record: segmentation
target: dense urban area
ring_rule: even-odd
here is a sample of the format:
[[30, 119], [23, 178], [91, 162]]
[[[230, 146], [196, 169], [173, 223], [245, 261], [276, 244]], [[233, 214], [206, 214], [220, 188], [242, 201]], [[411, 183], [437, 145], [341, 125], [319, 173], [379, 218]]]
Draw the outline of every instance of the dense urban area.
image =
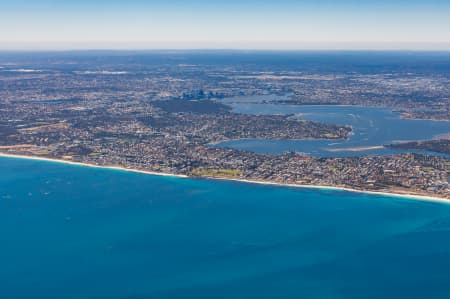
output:
[[[226, 63], [197, 53], [188, 59], [180, 54], [154, 54], [146, 56], [104, 53], [78, 54], [56, 54], [46, 53], [33, 59], [25, 54], [17, 56], [10, 54], [0, 55], [0, 153], [45, 157], [92, 164], [199, 177], [214, 177], [294, 184], [347, 187], [352, 189], [428, 195], [450, 198], [450, 159], [441, 156], [408, 153], [392, 155], [339, 158], [319, 158], [293, 152], [276, 155], [261, 154], [213, 146], [218, 142], [245, 138], [266, 139], [321, 139], [344, 140], [353, 133], [350, 126], [312, 122], [285, 115], [251, 115], [234, 113], [224, 100], [238, 96], [271, 95], [278, 103], [296, 105], [314, 104], [394, 107], [405, 118], [450, 121], [450, 76], [444, 72], [434, 73], [425, 68], [413, 73], [410, 69], [379, 69], [375, 64], [370, 72], [357, 69], [349, 71], [338, 71], [339, 66], [323, 70], [298, 63], [291, 67], [279, 62], [275, 66], [231, 59]], [[389, 146], [449, 153], [449, 138], [443, 137], [437, 140], [393, 144]], [[278, 100], [276, 95], [289, 95]]]

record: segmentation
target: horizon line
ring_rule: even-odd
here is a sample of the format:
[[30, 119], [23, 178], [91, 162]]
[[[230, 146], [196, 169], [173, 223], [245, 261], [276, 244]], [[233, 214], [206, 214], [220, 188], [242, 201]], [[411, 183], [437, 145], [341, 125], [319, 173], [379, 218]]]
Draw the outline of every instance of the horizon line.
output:
[[223, 51], [227, 50], [232, 51], [407, 51], [446, 52], [450, 51], [450, 43], [444, 42], [334, 42], [326, 42], [321, 41], [317, 42], [276, 42], [272, 41], [268, 42], [260, 42], [256, 41], [244, 42], [240, 41], [232, 42], [196, 41], [188, 42], [184, 41], [178, 42], [171, 41], [165, 42], [109, 42], [105, 41], [97, 42], [93, 41], [55, 42], [50, 41], [38, 42], [31, 41], [29, 42], [0, 41], [0, 52], [27, 52], [56, 51], [166, 51]]
[[397, 48], [378, 49], [362, 48], [361, 49], [349, 48], [328, 49], [322, 48], [302, 48], [294, 49], [272, 48], [263, 49], [253, 48], [123, 48], [119, 49], [111, 48], [86, 48], [80, 49], [76, 48], [58, 49], [4, 49], [0, 48], [0, 53], [30, 53], [61, 52], [59, 53], [68, 52], [143, 52], [414, 52], [418, 53], [422, 52], [437, 53], [450, 53], [450, 49], [431, 49]]

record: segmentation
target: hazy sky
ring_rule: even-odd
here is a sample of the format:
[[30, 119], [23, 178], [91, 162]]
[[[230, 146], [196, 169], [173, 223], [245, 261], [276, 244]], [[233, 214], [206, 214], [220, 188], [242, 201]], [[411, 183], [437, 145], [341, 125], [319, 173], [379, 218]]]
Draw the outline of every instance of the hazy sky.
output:
[[380, 0], [376, 1], [362, 0], [295, 0], [222, 0], [146, 0], [0, 0], [0, 49], [52, 49], [106, 48], [231, 48], [297, 49], [308, 48], [336, 49], [345, 48], [389, 49], [393, 48], [412, 49], [450, 49], [450, 0]]

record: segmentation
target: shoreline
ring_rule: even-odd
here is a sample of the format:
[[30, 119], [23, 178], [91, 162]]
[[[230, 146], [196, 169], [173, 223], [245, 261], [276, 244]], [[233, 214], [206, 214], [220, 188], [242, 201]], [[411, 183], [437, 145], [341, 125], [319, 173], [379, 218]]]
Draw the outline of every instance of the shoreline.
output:
[[404, 120], [419, 121], [426, 121], [443, 122], [450, 122], [450, 120], [448, 119], [431, 118], [409, 118], [406, 116], [401, 116], [400, 118]]
[[[223, 143], [229, 142], [244, 141], [254, 141], [252, 140], [261, 141], [268, 141], [266, 140], [273, 141], [325, 141], [339, 141], [344, 142], [349, 140], [349, 138], [316, 138], [306, 137], [308, 138], [292, 139], [283, 139], [277, 138], [273, 139], [255, 138], [242, 138], [228, 139], [210, 142], [211, 143], [207, 143], [208, 146], [217, 146]], [[353, 135], [353, 126], [348, 126], [352, 128], [352, 130], [349, 136]]]
[[226, 178], [216, 177], [194, 177], [186, 175], [147, 171], [128, 168], [120, 166], [104, 166], [86, 163], [69, 161], [68, 160], [22, 155], [0, 153], [0, 157], [31, 160], [51, 162], [63, 164], [101, 169], [107, 169], [150, 175], [168, 177], [173, 177], [187, 179], [209, 179], [254, 184], [275, 186], [296, 188], [337, 191], [343, 191], [364, 194], [377, 195], [414, 200], [434, 202], [450, 204], [450, 199], [441, 197], [404, 193], [400, 193], [381, 191], [372, 191], [355, 189], [346, 187], [334, 186], [310, 185], [286, 183], [243, 179]]
[[382, 149], [386, 147], [382, 145], [373, 145], [375, 146], [370, 146], [352, 147], [348, 147], [342, 148], [344, 147], [338, 148], [332, 148], [326, 149], [326, 151], [331, 152], [359, 152], [373, 150]]
[[70, 161], [61, 159], [48, 158], [33, 156], [21, 155], [0, 153], [0, 157], [23, 159], [51, 162], [76, 166], [88, 167], [92, 168], [105, 169], [115, 170], [150, 175], [171, 177], [186, 178], [190, 177], [186, 175], [181, 175], [159, 172], [155, 172], [135, 169], [118, 166], [112, 166], [114, 165], [106, 166], [98, 165], [86, 163]]
[[280, 186], [285, 187], [308, 189], [326, 190], [333, 191], [343, 191], [347, 192], [363, 194], [376, 195], [406, 199], [423, 201], [436, 202], [450, 204], [450, 199], [439, 197], [422, 195], [403, 193], [388, 192], [378, 191], [372, 191], [355, 189], [346, 187], [334, 186], [312, 185], [281, 183], [274, 182], [253, 180], [237, 179], [218, 178], [210, 177], [205, 178], [218, 180], [231, 181], [254, 184]]

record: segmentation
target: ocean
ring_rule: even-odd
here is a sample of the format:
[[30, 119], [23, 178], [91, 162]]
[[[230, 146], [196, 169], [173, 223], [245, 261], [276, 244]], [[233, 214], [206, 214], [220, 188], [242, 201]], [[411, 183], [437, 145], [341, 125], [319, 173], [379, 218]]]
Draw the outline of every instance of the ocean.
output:
[[42, 161], [0, 157], [0, 299], [96, 298], [304, 298], [373, 299], [405, 298], [450, 299], [450, 204], [331, 190], [317, 190], [211, 180], [153, 176], [108, 169], [99, 169]]

